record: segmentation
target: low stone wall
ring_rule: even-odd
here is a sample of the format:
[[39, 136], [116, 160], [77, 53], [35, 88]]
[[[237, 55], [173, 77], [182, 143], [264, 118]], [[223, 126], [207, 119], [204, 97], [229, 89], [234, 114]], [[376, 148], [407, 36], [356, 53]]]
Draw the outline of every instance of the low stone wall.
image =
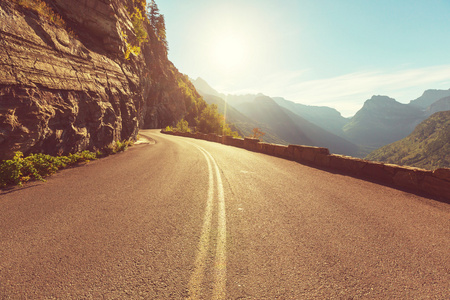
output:
[[228, 136], [222, 136], [211, 134], [168, 132], [163, 130], [162, 133], [211, 141], [269, 155], [291, 160], [309, 165], [343, 172], [352, 176], [382, 183], [392, 186], [426, 194], [448, 201], [450, 200], [450, 168], [441, 168], [433, 171], [410, 167], [387, 164], [360, 159], [348, 156], [331, 154], [327, 148], [296, 145], [291, 145], [287, 146], [260, 142], [259, 140], [250, 138], [238, 139]]

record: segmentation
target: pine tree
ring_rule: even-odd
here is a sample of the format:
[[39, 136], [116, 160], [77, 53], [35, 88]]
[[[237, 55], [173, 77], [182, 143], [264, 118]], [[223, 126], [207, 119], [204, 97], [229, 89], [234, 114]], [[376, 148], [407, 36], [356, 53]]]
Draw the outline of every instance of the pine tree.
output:
[[148, 3], [147, 10], [147, 15], [150, 22], [150, 24], [153, 28], [157, 28], [156, 27], [158, 16], [160, 16], [159, 8], [157, 6], [156, 2], [153, 0], [150, 1], [152, 2]]
[[155, 0], [151, 0], [151, 1], [147, 6], [147, 16], [151, 26], [154, 32], [158, 39], [161, 43], [165, 52], [167, 53], [168, 51], [168, 44], [166, 38], [166, 32], [164, 15], [160, 14], [160, 12]]

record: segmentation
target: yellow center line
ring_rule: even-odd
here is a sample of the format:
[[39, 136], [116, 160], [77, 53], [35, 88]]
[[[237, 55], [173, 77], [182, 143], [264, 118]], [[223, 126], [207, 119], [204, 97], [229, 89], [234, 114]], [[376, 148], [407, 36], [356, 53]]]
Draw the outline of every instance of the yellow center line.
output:
[[208, 195], [204, 218], [200, 240], [198, 246], [198, 250], [195, 262], [195, 267], [190, 280], [188, 287], [189, 292], [190, 296], [189, 299], [200, 299], [201, 291], [201, 286], [203, 281], [204, 273], [206, 262], [206, 258], [208, 250], [211, 229], [212, 213], [214, 193], [214, 187], [213, 172], [211, 164], [206, 154], [202, 152], [205, 157], [208, 164], [209, 181], [208, 186]]
[[221, 177], [219, 169], [217, 164], [212, 156], [208, 153], [214, 165], [216, 174], [218, 191], [218, 231], [216, 251], [215, 261], [214, 266], [215, 274], [213, 292], [213, 299], [225, 299], [226, 295], [226, 239], [227, 235], [226, 228], [226, 219], [225, 202], [223, 186]]
[[189, 283], [189, 299], [201, 299], [201, 286], [203, 281], [205, 270], [207, 251], [208, 253], [209, 238], [211, 230], [211, 226], [213, 199], [214, 182], [213, 178], [214, 172], [217, 182], [218, 204], [218, 221], [217, 240], [214, 265], [213, 266], [214, 282], [213, 284], [212, 299], [226, 299], [226, 240], [227, 236], [226, 229], [226, 217], [224, 192], [222, 180], [219, 168], [216, 162], [210, 153], [198, 145], [191, 144], [200, 150], [207, 160], [209, 175], [209, 184], [208, 197], [201, 237], [199, 242], [198, 251], [195, 263], [195, 267]]

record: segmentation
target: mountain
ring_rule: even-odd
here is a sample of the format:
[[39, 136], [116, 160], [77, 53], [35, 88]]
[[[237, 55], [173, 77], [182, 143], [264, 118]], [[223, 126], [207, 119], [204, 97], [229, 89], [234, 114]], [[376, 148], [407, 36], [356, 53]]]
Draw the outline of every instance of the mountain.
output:
[[211, 95], [224, 99], [227, 97], [225, 95], [220, 93], [214, 89], [203, 79], [199, 77], [197, 79], [193, 80], [191, 78], [191, 81], [197, 90], [198, 91], [202, 93], [200, 94]]
[[[290, 101], [280, 98], [273, 99], [262, 94], [253, 95], [249, 94], [245, 95], [225, 95], [218, 92], [202, 79], [200, 78], [192, 81], [196, 88], [208, 104], [217, 104], [220, 112], [224, 112], [226, 107], [227, 120], [234, 125], [245, 137], [252, 133], [253, 128], [257, 127], [266, 134], [261, 139], [266, 142], [281, 144], [299, 144], [324, 147], [329, 148], [331, 152], [336, 153], [356, 156], [359, 152], [359, 147], [339, 136], [325, 130], [320, 125], [314, 124], [323, 121], [329, 127], [335, 126], [340, 129], [332, 128], [337, 132], [342, 133], [342, 124], [348, 120], [341, 116], [339, 112], [331, 108], [301, 105], [297, 105]], [[297, 113], [301, 113], [315, 122], [310, 121]]]
[[450, 111], [442, 111], [434, 114], [424, 121], [419, 124], [410, 135], [403, 139], [374, 151], [367, 156], [366, 159], [401, 165], [405, 165], [429, 169], [441, 168], [443, 167], [450, 168]]
[[311, 106], [293, 102], [280, 97], [273, 97], [274, 101], [281, 106], [289, 110], [305, 119], [314, 124], [336, 135], [340, 136], [344, 136], [343, 128], [345, 124], [349, 122], [349, 120], [343, 117], [340, 112], [333, 108], [321, 106]]
[[429, 116], [437, 112], [442, 111], [450, 110], [450, 97], [445, 97], [435, 102], [425, 110], [427, 116]]
[[251, 102], [246, 102], [239, 105], [237, 109], [250, 118], [260, 123], [264, 123], [278, 136], [289, 143], [298, 143], [306, 145], [312, 145], [312, 141], [303, 133], [305, 132], [299, 130], [291, 118], [288, 117], [285, 112], [280, 106], [276, 104], [274, 100], [266, 96], [259, 96]]
[[289, 110], [278, 105], [272, 98], [265, 96], [258, 96], [251, 102], [244, 102], [236, 108], [245, 115], [254, 120], [261, 123], [265, 123], [270, 130], [276, 135], [290, 144], [298, 144], [325, 147], [334, 153], [350, 155], [356, 155], [358, 152], [358, 147], [350, 142], [321, 128]]
[[211, 88], [204, 80], [198, 79], [193, 83], [203, 96], [208, 99], [201, 90], [205, 90], [209, 93], [225, 99], [226, 103], [244, 116], [247, 120], [240, 119], [241, 123], [237, 127], [243, 128], [243, 124], [247, 124], [246, 133], [254, 126], [263, 127], [272, 141], [277, 138], [279, 143], [305, 144], [328, 147], [332, 152], [354, 156], [363, 157], [376, 149], [404, 138], [410, 134], [419, 123], [435, 112], [450, 109], [450, 90], [428, 90], [420, 97], [408, 104], [402, 104], [387, 96], [374, 96], [365, 102], [362, 108], [350, 119], [344, 118], [337, 110], [328, 107], [310, 106], [292, 102], [280, 97], [270, 98], [261, 94], [255, 95], [224, 95]]
[[350, 122], [345, 125], [343, 129], [347, 139], [354, 143], [365, 147], [366, 154], [382, 146], [392, 143], [405, 137], [413, 131], [416, 125], [420, 123], [425, 117], [424, 113], [420, 108], [405, 104], [402, 104], [393, 99], [386, 96], [374, 96], [366, 101], [361, 109], [351, 118]]
[[421, 108], [421, 109], [425, 109], [440, 99], [450, 96], [450, 89], [448, 90], [426, 90], [423, 94], [423, 95], [418, 98], [414, 100], [410, 101], [409, 105]]

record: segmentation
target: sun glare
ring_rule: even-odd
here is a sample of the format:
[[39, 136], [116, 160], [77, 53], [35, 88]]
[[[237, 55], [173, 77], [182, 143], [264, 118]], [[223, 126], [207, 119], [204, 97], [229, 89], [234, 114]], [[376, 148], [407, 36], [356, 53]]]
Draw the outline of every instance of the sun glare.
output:
[[247, 52], [245, 42], [241, 39], [235, 36], [230, 35], [230, 36], [221, 37], [217, 39], [212, 48], [212, 62], [222, 71], [235, 71], [245, 63]]

